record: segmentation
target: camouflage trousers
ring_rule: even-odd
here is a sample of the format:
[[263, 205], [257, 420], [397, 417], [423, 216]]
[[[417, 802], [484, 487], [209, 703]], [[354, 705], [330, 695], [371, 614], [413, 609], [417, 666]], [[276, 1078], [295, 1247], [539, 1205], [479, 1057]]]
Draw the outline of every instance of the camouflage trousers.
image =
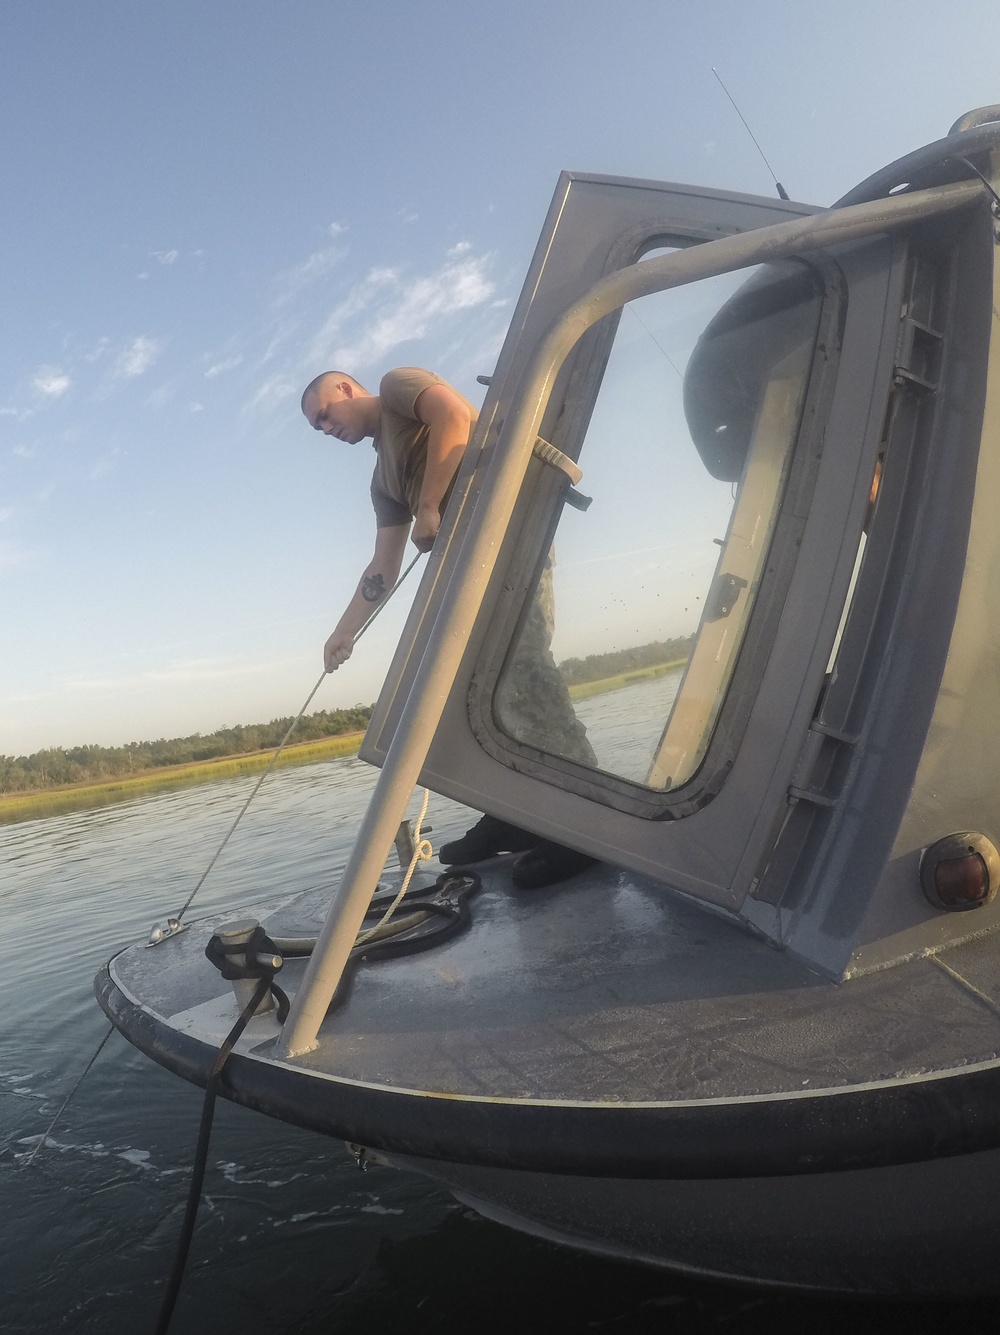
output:
[[555, 622], [552, 571], [555, 556], [550, 551], [518, 638], [500, 676], [496, 696], [496, 716], [503, 729], [517, 741], [589, 766], [596, 766], [596, 756], [587, 738], [585, 727], [576, 716], [566, 685], [552, 655], [551, 643]]

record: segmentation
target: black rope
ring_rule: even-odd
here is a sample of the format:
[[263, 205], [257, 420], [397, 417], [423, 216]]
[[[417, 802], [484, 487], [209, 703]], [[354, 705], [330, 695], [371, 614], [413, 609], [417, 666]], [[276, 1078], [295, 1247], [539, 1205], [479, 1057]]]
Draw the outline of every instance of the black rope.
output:
[[265, 976], [259, 979], [257, 988], [219, 1049], [207, 1081], [187, 1203], [172, 1269], [161, 1305], [154, 1335], [166, 1335], [183, 1279], [198, 1209], [200, 1204], [216, 1098], [222, 1071], [235, 1045], [271, 986], [271, 978]]
[[218, 935], [213, 935], [205, 949], [205, 957], [218, 968], [226, 981], [268, 979], [277, 1004], [277, 1020], [283, 1024], [289, 1010], [289, 1000], [283, 990], [274, 983], [274, 975], [283, 965], [283, 957], [276, 944], [259, 924], [244, 943], [224, 943]]
[[[467, 929], [471, 922], [471, 912], [466, 899], [481, 889], [481, 877], [469, 868], [459, 873], [452, 871], [442, 873], [432, 886], [420, 892], [437, 891], [453, 896], [453, 902], [438, 903], [423, 901], [413, 907], [439, 920], [420, 932], [420, 925], [406, 929], [396, 938], [370, 940], [352, 949], [330, 1004], [330, 1011], [343, 1004], [349, 993], [355, 976], [362, 962], [372, 963], [411, 955], [444, 943]], [[369, 908], [366, 917], [377, 912], [374, 906]]]
[[[153, 1335], [166, 1335], [182, 1283], [202, 1193], [216, 1098], [223, 1068], [248, 1023], [270, 988], [278, 1003], [278, 1021], [283, 1022], [288, 1010], [288, 999], [273, 980], [283, 961], [274, 941], [258, 926], [247, 941], [229, 945], [213, 935], [204, 953], [228, 980], [258, 978], [258, 986], [218, 1051], [207, 1081], [187, 1203], [171, 1272]], [[362, 960], [375, 961], [402, 957], [444, 942], [467, 928], [472, 918], [466, 899], [481, 887], [480, 876], [471, 871], [447, 872], [419, 893], [442, 892], [455, 896], [452, 903], [421, 902], [418, 909], [437, 921], [429, 930], [400, 940], [371, 941], [355, 949], [332, 1004], [341, 999], [349, 984], [349, 978]], [[268, 951], [276, 961], [272, 967], [258, 957]], [[369, 915], [378, 910], [372, 905]]]

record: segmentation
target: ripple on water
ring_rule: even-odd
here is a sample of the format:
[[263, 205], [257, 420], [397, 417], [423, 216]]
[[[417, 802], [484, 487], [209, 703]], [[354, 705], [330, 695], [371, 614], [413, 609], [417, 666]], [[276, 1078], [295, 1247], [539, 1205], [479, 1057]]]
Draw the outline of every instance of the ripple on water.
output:
[[[181, 1220], [202, 1102], [202, 1092], [177, 1080], [113, 1035], [31, 1168], [23, 1166], [107, 1029], [92, 993], [93, 975], [120, 944], [145, 937], [151, 924], [177, 910], [195, 884], [256, 780], [248, 777], [0, 828], [0, 1001], [9, 1023], [0, 1030], [0, 1285], [5, 1335], [70, 1332], [74, 1335], [127, 1335], [152, 1329]], [[189, 1268], [173, 1328], [188, 1335], [330, 1335], [402, 1335], [470, 1328], [478, 1334], [531, 1328], [529, 1313], [545, 1313], [546, 1333], [605, 1327], [633, 1332], [664, 1331], [664, 1305], [673, 1331], [796, 1331], [858, 1324], [857, 1308], [745, 1297], [561, 1250], [489, 1225], [418, 1179], [381, 1168], [361, 1174], [340, 1145], [222, 1102], [217, 1106], [206, 1186]], [[196, 901], [196, 915], [281, 892], [336, 882], [377, 774], [352, 758], [277, 772], [269, 778]], [[638, 696], [623, 690], [613, 702], [581, 704], [595, 739], [602, 726], [629, 734]], [[433, 796], [430, 818], [436, 845], [467, 827], [470, 812]]]

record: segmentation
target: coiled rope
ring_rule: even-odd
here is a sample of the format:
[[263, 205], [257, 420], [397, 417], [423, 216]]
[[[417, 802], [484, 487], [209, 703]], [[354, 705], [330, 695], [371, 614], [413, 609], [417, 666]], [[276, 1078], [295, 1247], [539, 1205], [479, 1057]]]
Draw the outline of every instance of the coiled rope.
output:
[[355, 947], [364, 944], [381, 931], [393, 916], [406, 894], [415, 871], [420, 861], [430, 861], [433, 857], [433, 848], [429, 840], [421, 839], [421, 828], [427, 812], [430, 796], [429, 791], [425, 788], [421, 810], [414, 829], [415, 849], [399, 891], [381, 919], [371, 928], [360, 933], [356, 939]]

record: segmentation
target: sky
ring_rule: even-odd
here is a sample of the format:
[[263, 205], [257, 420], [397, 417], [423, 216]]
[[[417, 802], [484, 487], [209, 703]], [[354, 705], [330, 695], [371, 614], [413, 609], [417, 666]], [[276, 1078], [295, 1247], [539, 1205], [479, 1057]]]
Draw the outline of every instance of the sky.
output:
[[[317, 372], [339, 364], [373, 387], [392, 365], [428, 365], [478, 402], [476, 376], [492, 370], [560, 169], [669, 180], [772, 196], [773, 180], [712, 71], [718, 70], [791, 198], [826, 205], [880, 166], [944, 134], [963, 111], [1000, 100], [1000, 6], [956, 0], [944, 10], [926, 0], [699, 0], [554, 0], [424, 0], [422, 4], [252, 0], [34, 0], [0, 5], [2, 358], [0, 369], [0, 754], [174, 736], [294, 714], [320, 675], [322, 648], [371, 553], [370, 446], [346, 446], [310, 431], [297, 409], [302, 386]], [[311, 706], [333, 708], [375, 699], [413, 591], [406, 588]], [[638, 522], [627, 535], [592, 526], [583, 545], [631, 579], [669, 576], [669, 560]], [[583, 558], [568, 538], [566, 571]]]

